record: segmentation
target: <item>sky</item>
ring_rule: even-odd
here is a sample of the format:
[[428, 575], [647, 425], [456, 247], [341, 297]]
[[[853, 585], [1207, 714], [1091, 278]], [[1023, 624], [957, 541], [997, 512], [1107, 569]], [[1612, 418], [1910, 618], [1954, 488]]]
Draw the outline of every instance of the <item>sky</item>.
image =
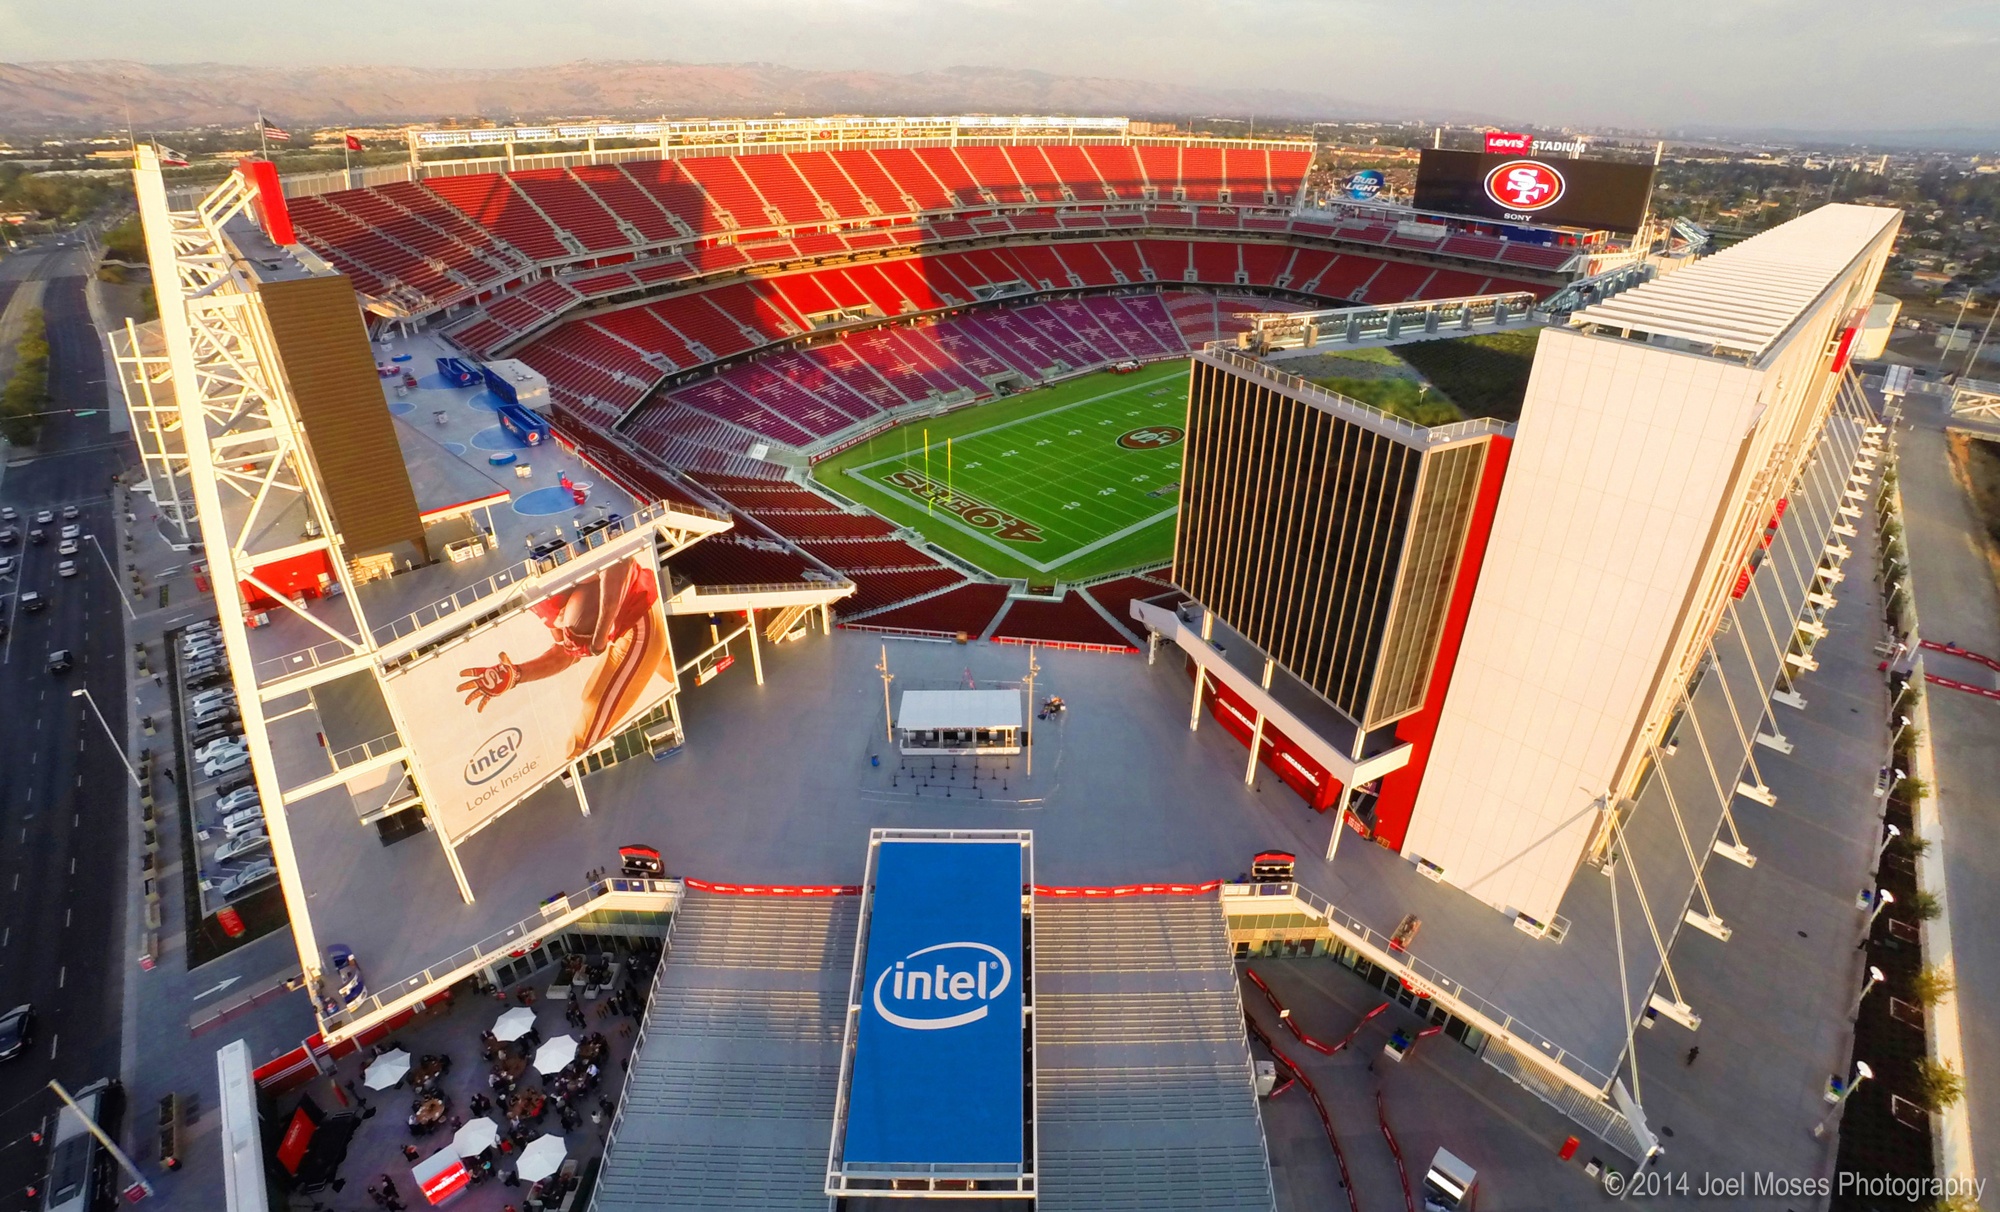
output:
[[1992, 126], [2000, 85], [2000, 4], [1992, 0], [1681, 0], [1677, 3], [1585, 0], [559, 0], [203, 0], [0, 0], [0, 60], [13, 61], [119, 58], [143, 61], [518, 66], [594, 58], [777, 63], [800, 68], [905, 72], [974, 65], [1232, 88], [1280, 88], [1406, 111], [1468, 111], [1538, 125], [1859, 130]]

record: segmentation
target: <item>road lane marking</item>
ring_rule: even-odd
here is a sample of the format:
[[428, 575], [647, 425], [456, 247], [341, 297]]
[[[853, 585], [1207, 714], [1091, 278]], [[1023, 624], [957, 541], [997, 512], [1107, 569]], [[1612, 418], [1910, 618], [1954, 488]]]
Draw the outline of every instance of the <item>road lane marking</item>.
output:
[[51, 1043], [50, 1060], [56, 1059], [59, 1043], [59, 1035], [51, 1036]]
[[68, 928], [71, 924], [73, 912], [73, 909], [66, 909], [65, 916], [65, 927]]
[[76, 859], [73, 857], [70, 862], [70, 874], [74, 876], [76, 867]]
[[66, 964], [59, 969], [59, 978], [58, 989], [66, 987]]

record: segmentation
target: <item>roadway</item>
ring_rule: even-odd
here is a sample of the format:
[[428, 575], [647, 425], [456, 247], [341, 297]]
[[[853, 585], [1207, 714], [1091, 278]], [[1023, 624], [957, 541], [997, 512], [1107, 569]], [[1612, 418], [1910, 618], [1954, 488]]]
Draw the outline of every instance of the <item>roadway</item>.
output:
[[[34, 457], [5, 467], [0, 502], [18, 509], [24, 536], [37, 509], [58, 510], [47, 545], [6, 548], [22, 562], [16, 576], [0, 581], [0, 615], [9, 627], [0, 655], [0, 896], [0, 1009], [31, 1001], [39, 1019], [32, 1047], [0, 1068], [0, 1209], [23, 1205], [17, 1194], [38, 1179], [39, 1153], [26, 1139], [54, 1101], [43, 1087], [54, 1078], [73, 1088], [119, 1071], [125, 947], [123, 913], [128, 858], [127, 776], [106, 735], [72, 689], [87, 687], [120, 738], [127, 734], [123, 609], [116, 582], [97, 546], [85, 541], [75, 557], [78, 576], [57, 577], [59, 509], [73, 503], [81, 512], [78, 521], [113, 560], [118, 548], [108, 489], [111, 477], [135, 459], [126, 437], [110, 433], [106, 413], [48, 416]], [[43, 280], [51, 349], [51, 388], [55, 409], [102, 409], [105, 402], [104, 359], [83, 298], [87, 256], [73, 247], [25, 251], [0, 265], [0, 302], [23, 280]], [[58, 648], [72, 650], [74, 666], [66, 675], [47, 672], [46, 655]], [[50, 607], [32, 615], [17, 610], [23, 589], [40, 591]]]

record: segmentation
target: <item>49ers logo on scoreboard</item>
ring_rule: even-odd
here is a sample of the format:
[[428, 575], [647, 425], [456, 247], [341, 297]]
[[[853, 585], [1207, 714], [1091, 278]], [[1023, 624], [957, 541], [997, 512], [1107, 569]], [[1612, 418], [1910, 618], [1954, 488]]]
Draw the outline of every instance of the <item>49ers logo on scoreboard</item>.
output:
[[1566, 191], [1566, 182], [1562, 174], [1553, 166], [1538, 160], [1517, 159], [1504, 162], [1493, 168], [1485, 177], [1484, 190], [1491, 200], [1509, 211], [1531, 213], [1546, 209], [1561, 199]]
[[1126, 432], [1117, 439], [1118, 445], [1126, 449], [1139, 450], [1148, 450], [1164, 448], [1180, 442], [1184, 436], [1182, 428], [1171, 426], [1144, 427]]

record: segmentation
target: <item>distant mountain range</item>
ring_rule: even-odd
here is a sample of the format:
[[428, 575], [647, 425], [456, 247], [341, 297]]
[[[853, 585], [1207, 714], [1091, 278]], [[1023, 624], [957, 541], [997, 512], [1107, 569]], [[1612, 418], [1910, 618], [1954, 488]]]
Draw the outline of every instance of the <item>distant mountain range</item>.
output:
[[217, 64], [161, 65], [104, 60], [0, 64], [0, 134], [123, 131], [128, 118], [138, 132], [251, 123], [260, 107], [271, 120], [305, 125], [364, 124], [477, 117], [498, 120], [594, 116], [749, 116], [829, 114], [1028, 113], [1119, 114], [1170, 119], [1195, 115], [1300, 119], [1391, 117], [1381, 106], [1281, 90], [1216, 89], [1111, 78], [1064, 76], [1032, 71], [966, 67], [907, 74], [803, 70], [763, 63], [714, 65], [651, 61], [582, 61], [543, 67], [496, 69], [447, 69], [404, 67], [253, 67]]

